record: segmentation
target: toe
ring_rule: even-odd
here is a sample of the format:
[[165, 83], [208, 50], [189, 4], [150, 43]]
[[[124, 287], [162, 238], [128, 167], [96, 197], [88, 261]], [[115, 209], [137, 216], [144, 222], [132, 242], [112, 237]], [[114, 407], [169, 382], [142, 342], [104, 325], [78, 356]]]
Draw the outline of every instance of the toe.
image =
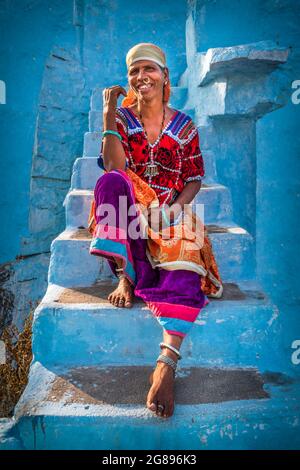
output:
[[171, 407], [167, 404], [166, 404], [164, 409], [163, 412], [163, 417], [166, 418], [170, 417], [171, 415]]
[[156, 405], [154, 402], [153, 402], [149, 405], [149, 409], [154, 412], [156, 412], [156, 408], [157, 410]]
[[166, 405], [166, 414], [167, 416], [165, 417], [171, 417], [173, 415], [175, 406], [174, 403], [175, 402], [172, 402]]
[[125, 306], [127, 307], [131, 307], [132, 305], [132, 298], [130, 294], [131, 293], [129, 293], [125, 295]]
[[125, 307], [129, 308], [132, 307], [132, 302], [130, 300], [126, 300], [125, 303]]
[[150, 411], [155, 412], [156, 412], [156, 402], [153, 398], [149, 398], [147, 401], [147, 406]]

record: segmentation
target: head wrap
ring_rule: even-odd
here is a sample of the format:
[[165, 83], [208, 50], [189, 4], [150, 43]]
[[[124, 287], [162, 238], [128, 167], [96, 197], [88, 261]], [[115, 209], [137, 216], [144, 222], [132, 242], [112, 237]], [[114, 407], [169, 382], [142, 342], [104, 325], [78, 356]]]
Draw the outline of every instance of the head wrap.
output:
[[[149, 60], [154, 62], [163, 68], [166, 67], [166, 57], [163, 51], [157, 46], [151, 43], [139, 43], [131, 48], [128, 52], [126, 56], [126, 60], [127, 70], [134, 63], [139, 60]], [[128, 92], [126, 97], [123, 99], [122, 104], [123, 107], [127, 107], [133, 105], [137, 100], [136, 96], [131, 87]], [[170, 79], [164, 87], [163, 98], [163, 102], [166, 103], [169, 101], [171, 89], [170, 88]]]
[[126, 56], [126, 63], [128, 68], [135, 62], [139, 60], [149, 60], [154, 62], [158, 64], [159, 66], [164, 67], [166, 66], [166, 58], [164, 52], [157, 46], [151, 43], [141, 43], [132, 47], [128, 52]]

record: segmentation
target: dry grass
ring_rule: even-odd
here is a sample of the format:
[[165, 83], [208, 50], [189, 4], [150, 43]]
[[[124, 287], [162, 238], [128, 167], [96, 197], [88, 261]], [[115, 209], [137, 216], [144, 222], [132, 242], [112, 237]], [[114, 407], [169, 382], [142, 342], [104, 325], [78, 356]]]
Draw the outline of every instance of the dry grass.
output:
[[0, 365], [0, 417], [8, 417], [12, 415], [14, 408], [24, 389], [27, 383], [30, 364], [32, 359], [32, 323], [33, 313], [31, 313], [25, 322], [24, 328], [22, 332], [19, 332], [15, 326], [10, 326], [4, 330], [1, 339], [6, 344], [6, 364]]

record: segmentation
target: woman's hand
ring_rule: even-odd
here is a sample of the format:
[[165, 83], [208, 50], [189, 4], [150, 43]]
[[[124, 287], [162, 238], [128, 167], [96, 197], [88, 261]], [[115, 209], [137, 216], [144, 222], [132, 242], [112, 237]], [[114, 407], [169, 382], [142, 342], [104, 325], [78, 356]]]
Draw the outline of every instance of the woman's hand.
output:
[[117, 106], [117, 101], [120, 94], [123, 94], [126, 98], [127, 94], [127, 93], [125, 89], [118, 85], [116, 85], [111, 87], [103, 89], [103, 112], [104, 114], [108, 112], [115, 111]]
[[148, 208], [148, 221], [149, 225], [153, 230], [157, 232], [170, 226], [170, 225], [178, 215], [181, 211], [181, 207], [168, 206], [167, 203], [164, 207], [164, 210], [167, 221], [165, 219], [162, 214], [163, 210], [163, 207]]

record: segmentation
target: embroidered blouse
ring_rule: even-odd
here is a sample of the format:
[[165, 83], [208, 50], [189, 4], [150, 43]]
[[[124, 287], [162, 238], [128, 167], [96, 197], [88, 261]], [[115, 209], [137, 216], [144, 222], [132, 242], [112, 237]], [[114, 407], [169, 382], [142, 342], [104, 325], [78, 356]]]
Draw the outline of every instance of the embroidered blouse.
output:
[[[140, 121], [130, 108], [120, 107], [116, 107], [116, 122], [118, 131], [122, 137], [122, 142], [126, 157], [126, 168], [128, 167], [144, 180], [148, 185], [154, 189], [158, 197], [160, 204], [165, 203], [171, 204], [183, 189], [186, 183], [197, 180], [202, 180], [204, 173], [204, 163], [200, 148], [199, 137], [197, 128], [190, 117], [177, 109], [163, 130], [161, 138], [152, 144], [148, 143], [144, 130]], [[151, 176], [145, 175], [145, 171], [150, 160], [151, 156], [152, 151], [154, 163], [157, 165], [159, 172], [156, 176]], [[103, 160], [103, 143], [98, 160], [99, 167], [104, 169]]]

